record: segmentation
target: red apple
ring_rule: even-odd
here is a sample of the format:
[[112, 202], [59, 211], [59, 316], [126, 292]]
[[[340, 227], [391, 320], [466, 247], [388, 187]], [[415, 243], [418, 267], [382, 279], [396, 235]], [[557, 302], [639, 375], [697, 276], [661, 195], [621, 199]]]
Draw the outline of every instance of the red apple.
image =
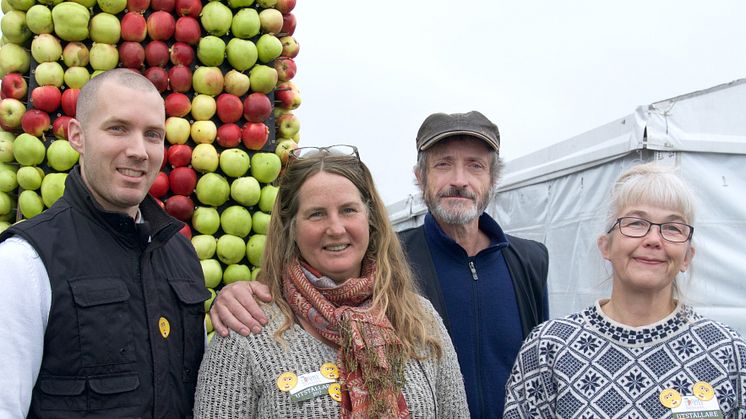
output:
[[52, 124], [52, 131], [55, 137], [59, 139], [68, 140], [68, 133], [69, 123], [72, 117], [65, 115], [60, 116], [56, 117]]
[[190, 220], [194, 211], [194, 203], [188, 196], [178, 195], [174, 195], [165, 200], [165, 208], [166, 212], [175, 218], [186, 222]]
[[175, 0], [151, 0], [151, 9], [158, 11], [164, 11], [169, 13], [173, 11], [175, 7]]
[[280, 32], [285, 35], [289, 36], [293, 35], [296, 27], [296, 17], [291, 13], [283, 14], [283, 23], [282, 28]]
[[21, 119], [21, 126], [24, 132], [37, 137], [42, 137], [45, 131], [46, 131], [50, 128], [51, 120], [48, 113], [37, 109], [28, 109], [23, 115]]
[[166, 155], [169, 163], [174, 168], [187, 166], [191, 163], [192, 149], [189, 145], [183, 144], [174, 144], [169, 147]]
[[143, 13], [149, 8], [150, 4], [150, 0], [127, 0], [127, 8], [128, 12]]
[[179, 231], [179, 233], [189, 240], [191, 240], [192, 236], [192, 231], [189, 225], [185, 223], [184, 227], [182, 227]]
[[272, 112], [272, 104], [268, 96], [262, 93], [255, 92], [248, 95], [245, 99], [243, 105], [243, 114], [245, 119], [250, 122], [262, 122], [270, 116]]
[[196, 18], [189, 16], [182, 16], [176, 21], [175, 26], [174, 39], [177, 41], [183, 42], [190, 45], [197, 45], [201, 37], [201, 27], [199, 22]]
[[277, 89], [275, 92], [275, 101], [279, 103], [278, 107], [288, 110], [293, 110], [299, 107], [301, 103], [301, 97], [296, 87], [290, 82], [283, 82], [278, 84]]
[[241, 118], [243, 111], [243, 103], [239, 97], [228, 93], [221, 93], [216, 100], [217, 112], [218, 118], [224, 123], [235, 123]]
[[245, 147], [251, 150], [261, 150], [267, 142], [269, 134], [269, 128], [264, 123], [258, 122], [247, 122], [242, 129], [242, 141]]
[[234, 123], [226, 123], [220, 125], [217, 130], [217, 135], [216, 140], [218, 144], [224, 148], [230, 148], [237, 147], [241, 143], [242, 131], [238, 125]]
[[145, 40], [147, 33], [146, 21], [144, 17], [141, 13], [130, 11], [123, 16], [121, 20], [121, 37], [124, 41], [141, 42]]
[[279, 81], [288, 81], [295, 77], [297, 70], [297, 66], [292, 58], [282, 57], [278, 57], [274, 62], [274, 67], [277, 72]]
[[126, 41], [120, 44], [118, 49], [119, 51], [119, 56], [122, 67], [139, 70], [143, 67], [145, 58], [145, 50], [140, 42]]
[[158, 174], [150, 189], [149, 188], [149, 192], [154, 198], [159, 198], [167, 194], [169, 190], [169, 176], [165, 173], [161, 171]]
[[296, 4], [296, 0], [277, 0], [277, 2], [274, 7], [275, 9], [279, 10], [282, 14], [286, 14], [290, 12], [295, 8]]
[[161, 41], [150, 41], [145, 47], [145, 58], [148, 66], [153, 67], [165, 67], [169, 60], [169, 49], [167, 44]]
[[63, 90], [61, 98], [61, 106], [64, 113], [65, 114], [74, 118], [76, 113], [76, 109], [78, 96], [80, 92], [80, 89], [69, 89], [71, 88]]
[[176, 4], [175, 6], [177, 14], [181, 16], [190, 16], [194, 18], [198, 18], [202, 9], [202, 4], [200, 0], [176, 0]]
[[169, 84], [172, 91], [177, 92], [186, 92], [191, 90], [192, 82], [192, 73], [188, 66], [181, 65], [176, 65], [170, 69], [168, 73], [169, 77]]
[[151, 81], [159, 92], [165, 91], [168, 87], [168, 74], [164, 68], [160, 67], [150, 67], [142, 74]]
[[49, 86], [40, 86], [33, 89], [31, 96], [31, 102], [33, 107], [40, 110], [50, 113], [54, 112], [60, 107], [62, 92], [55, 86], [47, 85]]
[[19, 100], [24, 100], [26, 99], [28, 84], [20, 73], [9, 73], [2, 77], [2, 81], [0, 84], [1, 88], [2, 98], [11, 98]]
[[175, 18], [167, 11], [159, 10], [150, 14], [150, 15], [147, 19], [147, 30], [149, 37], [153, 40], [165, 41], [173, 36], [175, 29]]
[[179, 65], [190, 66], [194, 60], [195, 54], [193, 47], [192, 47], [186, 43], [177, 41], [171, 46], [170, 51], [170, 60], [173, 65]]
[[299, 45], [295, 39], [291, 36], [283, 36], [280, 40], [282, 44], [282, 51], [281, 56], [284, 57], [294, 58], [298, 55], [299, 51]]
[[169, 177], [171, 191], [175, 194], [187, 196], [191, 195], [193, 193], [197, 183], [197, 175], [195, 170], [187, 166], [183, 166], [181, 167], [177, 167], [171, 170]]
[[172, 116], [183, 117], [189, 113], [191, 109], [191, 102], [188, 96], [183, 93], [178, 92], [174, 92], [165, 97], [165, 110], [168, 117]]

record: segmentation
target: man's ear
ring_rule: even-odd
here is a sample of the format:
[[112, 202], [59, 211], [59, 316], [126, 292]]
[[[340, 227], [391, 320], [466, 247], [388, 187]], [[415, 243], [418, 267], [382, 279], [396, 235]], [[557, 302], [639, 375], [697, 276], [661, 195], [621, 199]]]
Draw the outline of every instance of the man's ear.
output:
[[81, 124], [78, 120], [74, 118], [70, 120], [68, 128], [68, 140], [71, 146], [80, 154], [84, 154], [84, 136]]

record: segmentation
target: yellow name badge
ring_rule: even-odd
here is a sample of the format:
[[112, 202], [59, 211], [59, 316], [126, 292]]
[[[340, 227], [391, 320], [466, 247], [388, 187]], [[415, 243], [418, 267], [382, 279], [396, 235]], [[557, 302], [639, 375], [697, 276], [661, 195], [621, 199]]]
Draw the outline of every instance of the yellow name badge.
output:
[[164, 317], [160, 317], [158, 325], [159, 325], [159, 329], [161, 334], [164, 339], [168, 338], [168, 337], [170, 333], [170, 324], [168, 320]]

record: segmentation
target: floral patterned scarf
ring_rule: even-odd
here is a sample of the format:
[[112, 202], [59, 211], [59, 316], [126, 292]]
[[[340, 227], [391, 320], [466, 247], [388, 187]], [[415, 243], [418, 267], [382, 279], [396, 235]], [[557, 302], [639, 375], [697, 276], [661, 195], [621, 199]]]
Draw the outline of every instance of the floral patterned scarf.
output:
[[319, 288], [314, 286], [305, 273], [321, 276], [315, 269], [297, 260], [293, 261], [283, 274], [283, 289], [285, 298], [296, 315], [310, 323], [320, 335], [339, 346], [338, 361], [342, 391], [341, 418], [407, 418], [410, 414], [402, 393], [404, 382], [404, 366], [405, 358], [402, 345], [386, 315], [370, 308], [376, 264], [372, 257], [363, 260], [362, 277], [349, 279], [342, 284], [332, 288]]

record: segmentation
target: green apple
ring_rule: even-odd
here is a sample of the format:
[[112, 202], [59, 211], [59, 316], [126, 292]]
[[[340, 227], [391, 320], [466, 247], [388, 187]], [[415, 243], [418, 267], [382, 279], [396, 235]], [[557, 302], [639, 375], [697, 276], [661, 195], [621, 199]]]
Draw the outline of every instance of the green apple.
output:
[[209, 314], [206, 313], [205, 316], [204, 324], [205, 330], [208, 334], [209, 333], [213, 332], [214, 328]]
[[11, 225], [9, 222], [5, 221], [0, 221], [0, 233], [1, 233], [5, 230], [11, 226]]
[[192, 237], [191, 241], [194, 248], [200, 260], [208, 259], [213, 257], [215, 253], [217, 242], [214, 236], [205, 234], [200, 234]]
[[64, 70], [61, 64], [57, 62], [43, 62], [38, 64], [34, 72], [34, 77], [38, 85], [41, 86], [52, 85], [58, 87], [62, 87], [64, 80]]
[[196, 194], [199, 201], [204, 204], [217, 207], [224, 204], [228, 199], [230, 195], [230, 186], [226, 179], [222, 175], [215, 173], [205, 173], [198, 181], [196, 187]]
[[40, 186], [42, 199], [46, 207], [50, 207], [63, 195], [65, 187], [65, 182], [67, 177], [67, 173], [50, 173], [45, 175]]
[[114, 15], [120, 13], [126, 8], [127, 4], [127, 0], [97, 0], [98, 5], [100, 9], [104, 12], [109, 13]]
[[275, 202], [279, 189], [278, 187], [271, 185], [265, 185], [261, 190], [261, 195], [258, 204], [260, 210], [267, 213], [271, 212]]
[[250, 69], [256, 63], [259, 56], [257, 46], [252, 41], [238, 38], [232, 38], [228, 43], [226, 49], [226, 55], [229, 63], [236, 71], [244, 71]]
[[246, 254], [249, 261], [252, 265], [256, 267], [260, 267], [262, 261], [266, 239], [266, 235], [260, 234], [254, 234], [248, 239], [246, 247]]
[[274, 153], [258, 152], [259, 153], [254, 153], [251, 159], [251, 175], [262, 183], [269, 183], [275, 180], [278, 176], [281, 170], [282, 166], [280, 157]]
[[241, 261], [244, 257], [246, 249], [246, 243], [239, 237], [229, 234], [225, 234], [218, 238], [216, 252], [217, 256], [220, 261], [227, 265], [235, 264]]
[[51, 11], [46, 5], [36, 4], [26, 11], [26, 22], [29, 29], [32, 32], [36, 34], [48, 34], [53, 32], [54, 28]]
[[190, 134], [193, 141], [198, 144], [212, 144], [215, 140], [217, 136], [217, 127], [215, 123], [211, 120], [197, 120], [191, 125], [190, 130]]
[[78, 89], [82, 88], [83, 85], [89, 81], [90, 77], [90, 73], [86, 67], [78, 66], [73, 66], [66, 69], [63, 77], [65, 85], [71, 88]]
[[222, 229], [225, 233], [244, 238], [250, 233], [252, 226], [252, 217], [249, 211], [241, 205], [234, 205], [224, 209], [220, 216]]
[[89, 35], [93, 42], [109, 44], [115, 44], [120, 41], [121, 31], [121, 27], [120, 22], [114, 14], [106, 13], [97, 13], [91, 18], [89, 26]]
[[195, 94], [191, 102], [191, 114], [194, 119], [198, 121], [211, 119], [215, 113], [217, 107], [215, 98], [209, 95], [203, 94]]
[[257, 280], [258, 277], [261, 271], [261, 268], [259, 267], [254, 267], [251, 272], [251, 280]]
[[252, 91], [266, 94], [274, 90], [278, 80], [278, 75], [276, 70], [272, 67], [260, 64], [258, 64], [253, 66], [249, 72], [250, 83]]
[[231, 28], [231, 32], [235, 38], [245, 39], [249, 39], [259, 34], [260, 30], [260, 22], [259, 15], [256, 9], [252, 8], [242, 8], [233, 16]]
[[271, 219], [271, 215], [266, 213], [262, 211], [255, 211], [252, 215], [252, 229], [255, 233], [262, 234], [267, 234], [269, 223]]
[[47, 149], [47, 162], [49, 166], [58, 171], [68, 171], [79, 161], [79, 153], [72, 147], [68, 141], [64, 140], [56, 140], [51, 143]]
[[61, 58], [63, 49], [58, 38], [50, 34], [40, 34], [35, 37], [31, 44], [31, 52], [32, 56], [37, 63], [48, 62], [52, 62], [57, 61]]
[[256, 47], [259, 61], [263, 63], [269, 63], [282, 54], [282, 43], [276, 36], [269, 34], [263, 34], [256, 43]]
[[201, 38], [197, 47], [197, 57], [203, 65], [208, 66], [216, 67], [221, 65], [225, 59], [226, 45], [222, 39], [216, 36], [209, 35]]
[[82, 41], [88, 38], [89, 33], [88, 31], [90, 16], [89, 8], [75, 2], [66, 1], [53, 7], [52, 12], [52, 17], [54, 26], [54, 30], [58, 37], [66, 41]]
[[12, 133], [4, 131], [0, 129], [0, 163], [9, 163], [15, 161], [13, 153], [13, 144], [15, 137]]
[[205, 283], [206, 288], [214, 288], [220, 284], [222, 277], [222, 268], [219, 261], [215, 259], [206, 259], [200, 261], [204, 277]]
[[188, 140], [190, 136], [191, 130], [190, 124], [188, 120], [184, 118], [176, 117], [173, 116], [166, 119], [165, 125], [166, 127], [166, 140], [171, 144], [185, 144]]
[[30, 53], [20, 46], [12, 43], [8, 43], [0, 46], [0, 76], [4, 76], [5, 74], [14, 72], [23, 73], [27, 73], [30, 67], [31, 56]]
[[205, 313], [208, 313], [213, 301], [216, 298], [217, 294], [215, 290], [211, 288], [205, 288], [210, 292], [211, 296], [204, 302], [204, 309]]
[[219, 155], [213, 144], [203, 143], [195, 146], [192, 152], [192, 161], [191, 159], [192, 168], [202, 173], [213, 172], [218, 168], [219, 162]]
[[25, 166], [19, 168], [16, 174], [18, 184], [22, 189], [27, 190], [38, 190], [41, 186], [44, 175], [43, 169], [33, 166]]
[[18, 186], [16, 170], [10, 166], [0, 169], [0, 192], [12, 192], [16, 190]]
[[249, 155], [243, 150], [237, 148], [225, 150], [220, 153], [220, 168], [223, 172], [225, 174], [230, 177], [237, 178], [242, 176], [249, 170], [251, 161]]
[[0, 216], [5, 216], [11, 213], [14, 204], [13, 200], [10, 195], [4, 192], [0, 191]]
[[36, 191], [28, 190], [24, 190], [19, 194], [18, 201], [19, 210], [20, 210], [24, 218], [29, 219], [43, 212], [44, 206], [42, 199]]
[[209, 35], [222, 36], [227, 34], [231, 26], [233, 14], [230, 8], [218, 1], [210, 1], [202, 9], [200, 16], [202, 26]]
[[26, 12], [19, 10], [12, 10], [2, 16], [0, 22], [0, 28], [4, 37], [11, 43], [19, 45], [23, 45], [27, 40], [31, 38], [32, 34], [26, 23]]
[[255, 178], [249, 176], [237, 178], [231, 183], [231, 190], [230, 194], [232, 199], [242, 205], [248, 207], [256, 205], [259, 201], [261, 194], [261, 187], [259, 183]]
[[41, 164], [44, 160], [46, 153], [46, 148], [40, 139], [30, 134], [24, 133], [17, 137], [13, 144], [13, 152], [16, 161], [25, 166], [32, 166]]
[[212, 235], [216, 233], [220, 226], [220, 217], [217, 208], [200, 206], [195, 209], [192, 218], [192, 227], [200, 233], [207, 235]]
[[97, 71], [105, 71], [113, 69], [119, 64], [119, 54], [117, 49], [113, 44], [97, 43], [93, 43], [93, 44], [89, 51], [89, 62], [92, 68]]
[[243, 281], [247, 281], [252, 280], [251, 275], [251, 270], [248, 265], [242, 264], [232, 264], [227, 266], [224, 272], [223, 277], [223, 284], [229, 284], [234, 282]]

